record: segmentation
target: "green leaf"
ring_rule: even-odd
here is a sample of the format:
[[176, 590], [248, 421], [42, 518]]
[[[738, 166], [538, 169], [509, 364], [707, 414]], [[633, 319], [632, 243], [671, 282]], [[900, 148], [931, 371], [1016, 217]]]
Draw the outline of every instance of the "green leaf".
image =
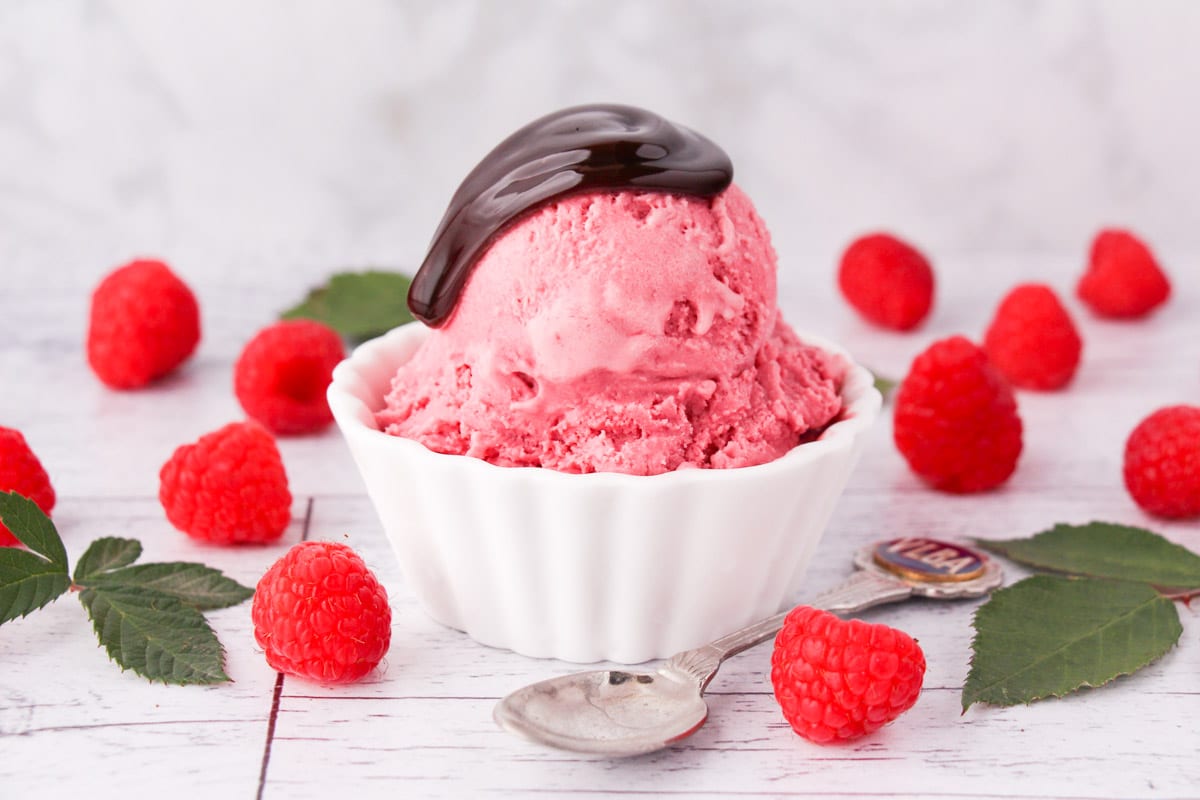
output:
[[1160, 587], [1190, 590], [1200, 588], [1200, 556], [1146, 529], [1102, 522], [1094, 522], [1084, 525], [1059, 524], [1030, 538], [992, 541], [975, 540], [982, 548], [1036, 568], [1068, 574], [1110, 578], [1150, 584]]
[[970, 671], [961, 694], [964, 711], [977, 701], [1005, 707], [1053, 696], [1060, 697], [1080, 688], [1099, 686], [1120, 676], [1133, 673], [1160, 657], [1176, 643], [1182, 631], [1175, 605], [1146, 584], [1102, 579], [1037, 575], [992, 593], [990, 600], [976, 611], [973, 622], [976, 632]]
[[406, 306], [410, 280], [408, 276], [395, 272], [370, 270], [356, 273], [342, 273], [332, 276], [326, 285], [312, 290], [304, 301], [281, 314], [282, 319], [309, 318], [328, 325], [350, 339], [360, 341], [376, 336], [414, 319]]
[[31, 500], [14, 492], [0, 492], [0, 518], [18, 540], [51, 563], [60, 567], [62, 572], [67, 572], [68, 557], [62, 541], [55, 527], [47, 515]]
[[884, 401], [887, 402], [899, 384], [897, 380], [885, 377], [874, 372], [874, 386], [880, 393]]
[[70, 579], [64, 567], [50, 562], [33, 553], [13, 547], [0, 547], [0, 624], [24, 616], [50, 603], [69, 589]]
[[215, 634], [199, 611], [162, 592], [140, 587], [90, 587], [80, 592], [80, 600], [88, 612], [100, 643], [118, 665], [150, 680], [176, 684], [211, 684], [229, 680], [223, 666], [224, 652]]
[[138, 540], [111, 537], [95, 540], [77, 561], [74, 573], [74, 581], [78, 584], [85, 584], [95, 575], [132, 564], [142, 554], [142, 546]]
[[237, 605], [253, 595], [254, 590], [226, 577], [218, 570], [197, 563], [177, 562], [167, 562], [128, 566], [96, 576], [88, 583], [88, 587], [112, 589], [138, 588], [151, 590], [172, 597], [189, 606], [199, 610], [217, 609]]
[[0, 624], [24, 616], [48, 604], [67, 591], [70, 586], [65, 548], [52, 522], [33, 501], [14, 492], [0, 492], [0, 518], [16, 538], [28, 547], [28, 551], [13, 547], [0, 547]]

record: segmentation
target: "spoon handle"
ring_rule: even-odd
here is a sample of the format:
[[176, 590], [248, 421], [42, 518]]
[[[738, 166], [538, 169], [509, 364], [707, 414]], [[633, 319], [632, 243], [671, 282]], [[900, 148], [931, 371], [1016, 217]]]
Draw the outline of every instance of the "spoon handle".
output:
[[[739, 630], [694, 650], [678, 653], [664, 665], [664, 669], [681, 671], [698, 682], [703, 692], [722, 662], [730, 657], [759, 644], [777, 635], [790, 609]], [[846, 581], [818, 595], [808, 604], [838, 614], [852, 613], [877, 605], [903, 600], [913, 594], [913, 588], [906, 583], [867, 571], [857, 571]]]

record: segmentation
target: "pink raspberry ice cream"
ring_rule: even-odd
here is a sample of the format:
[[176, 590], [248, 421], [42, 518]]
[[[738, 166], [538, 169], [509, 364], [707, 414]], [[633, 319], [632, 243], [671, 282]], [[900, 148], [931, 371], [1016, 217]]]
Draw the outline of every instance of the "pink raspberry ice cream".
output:
[[830, 423], [840, 413], [841, 360], [799, 341], [776, 308], [776, 258], [765, 227], [742, 190], [732, 186], [712, 199], [657, 192], [615, 191], [573, 195], [533, 211], [505, 230], [479, 258], [451, 320], [434, 332], [396, 375], [377, 422], [388, 433], [413, 439], [438, 452], [474, 456], [502, 466], [536, 466], [577, 473], [605, 471], [649, 475], [686, 467], [738, 468], [774, 460]]

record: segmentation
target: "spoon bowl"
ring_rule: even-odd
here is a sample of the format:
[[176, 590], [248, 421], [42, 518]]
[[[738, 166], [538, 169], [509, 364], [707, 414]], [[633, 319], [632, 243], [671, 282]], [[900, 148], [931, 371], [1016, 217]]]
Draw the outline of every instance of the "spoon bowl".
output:
[[501, 727], [526, 737], [561, 749], [606, 756], [630, 756], [657, 751], [689, 736], [707, 720], [708, 707], [690, 676], [665, 668], [653, 673], [638, 673], [610, 670], [589, 671], [542, 681], [523, 688], [504, 698], [495, 708], [494, 718]]

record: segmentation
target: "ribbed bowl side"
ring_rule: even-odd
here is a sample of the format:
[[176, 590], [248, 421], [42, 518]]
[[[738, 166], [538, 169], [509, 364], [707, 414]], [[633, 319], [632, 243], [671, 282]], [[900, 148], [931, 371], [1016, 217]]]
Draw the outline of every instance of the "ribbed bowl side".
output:
[[362, 346], [335, 371], [329, 399], [409, 586], [431, 617], [484, 643], [528, 655], [582, 662], [605, 660], [634, 664], [700, 645], [775, 612], [795, 593], [861, 448], [863, 435], [880, 407], [867, 371], [853, 367], [844, 388], [849, 418], [830, 427], [822, 438], [764, 466], [722, 471], [688, 470], [648, 478], [614, 474], [571, 475], [535, 468], [500, 468], [475, 459], [433, 453], [415, 442], [382, 434], [373, 421], [390, 377], [425, 334], [407, 326]]

